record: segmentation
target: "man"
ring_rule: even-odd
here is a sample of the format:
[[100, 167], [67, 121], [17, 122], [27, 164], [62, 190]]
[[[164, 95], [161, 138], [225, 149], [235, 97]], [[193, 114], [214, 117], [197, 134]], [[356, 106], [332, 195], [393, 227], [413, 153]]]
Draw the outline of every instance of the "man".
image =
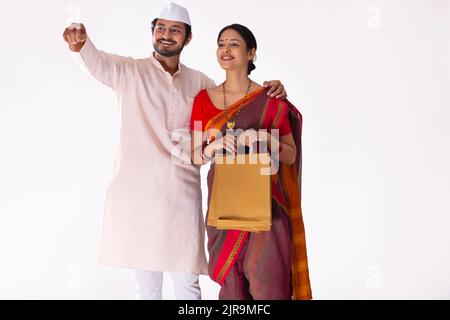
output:
[[[215, 86], [214, 81], [203, 74], [180, 63], [180, 55], [183, 49], [192, 39], [190, 18], [186, 9], [170, 2], [152, 22], [152, 35], [155, 52], [147, 59], [135, 59], [106, 53], [96, 49], [82, 24], [73, 24], [64, 31], [64, 38], [72, 51], [79, 53], [85, 66], [96, 79], [111, 88], [118, 94], [121, 117], [119, 145], [115, 161], [113, 178], [107, 190], [103, 223], [99, 262], [105, 265], [135, 269], [138, 284], [136, 299], [161, 299], [163, 272], [169, 272], [173, 280], [176, 299], [201, 300], [198, 274], [208, 274], [204, 246], [204, 226], [201, 204], [200, 171], [198, 167], [184, 161], [176, 161], [173, 151], [180, 143], [180, 131], [188, 130], [193, 99], [200, 90]], [[271, 91], [275, 95], [286, 96], [280, 81], [273, 81]]]

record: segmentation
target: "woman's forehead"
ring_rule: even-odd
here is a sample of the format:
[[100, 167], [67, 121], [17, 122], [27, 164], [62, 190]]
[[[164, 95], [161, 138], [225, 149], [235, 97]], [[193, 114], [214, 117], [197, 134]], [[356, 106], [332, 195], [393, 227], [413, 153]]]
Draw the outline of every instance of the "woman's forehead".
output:
[[232, 41], [230, 40], [242, 41], [243, 39], [238, 32], [232, 29], [226, 29], [221, 35], [219, 39], [219, 41]]

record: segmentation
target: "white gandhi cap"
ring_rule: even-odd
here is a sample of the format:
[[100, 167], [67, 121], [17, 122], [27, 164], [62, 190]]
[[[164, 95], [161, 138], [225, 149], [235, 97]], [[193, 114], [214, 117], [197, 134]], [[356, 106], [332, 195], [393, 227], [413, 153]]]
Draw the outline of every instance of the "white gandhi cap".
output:
[[182, 22], [191, 26], [192, 26], [191, 23], [190, 19], [189, 14], [186, 8], [172, 2], [171, 2], [163, 8], [159, 14], [156, 18], [161, 19], [175, 21]]

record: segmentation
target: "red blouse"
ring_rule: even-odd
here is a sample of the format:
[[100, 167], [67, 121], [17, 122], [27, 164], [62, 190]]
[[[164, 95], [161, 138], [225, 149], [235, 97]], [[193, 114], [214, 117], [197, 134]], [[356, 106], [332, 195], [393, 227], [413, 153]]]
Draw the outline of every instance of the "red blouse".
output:
[[[198, 93], [194, 100], [192, 112], [191, 117], [190, 126], [191, 130], [194, 130], [194, 122], [201, 121], [201, 130], [205, 132], [205, 127], [209, 120], [216, 116], [218, 114], [223, 111], [214, 106], [208, 94], [206, 88]], [[287, 135], [291, 133], [291, 129], [287, 115], [283, 120], [279, 129], [280, 136]]]

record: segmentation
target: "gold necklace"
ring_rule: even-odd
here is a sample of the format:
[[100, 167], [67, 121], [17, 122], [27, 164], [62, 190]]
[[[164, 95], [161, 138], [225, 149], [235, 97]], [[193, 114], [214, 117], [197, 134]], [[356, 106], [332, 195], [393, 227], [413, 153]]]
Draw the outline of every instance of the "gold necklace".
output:
[[234, 117], [233, 121], [231, 121], [228, 117], [228, 109], [226, 104], [226, 100], [225, 81], [222, 86], [223, 91], [224, 105], [225, 112], [227, 123], [227, 128], [231, 130], [232, 129], [234, 129], [236, 121], [237, 118], [242, 108], [242, 104], [245, 103], [246, 99], [250, 89], [252, 81], [249, 78], [249, 84], [247, 88], [247, 90], [245, 94], [244, 100], [241, 104], [238, 111]]

